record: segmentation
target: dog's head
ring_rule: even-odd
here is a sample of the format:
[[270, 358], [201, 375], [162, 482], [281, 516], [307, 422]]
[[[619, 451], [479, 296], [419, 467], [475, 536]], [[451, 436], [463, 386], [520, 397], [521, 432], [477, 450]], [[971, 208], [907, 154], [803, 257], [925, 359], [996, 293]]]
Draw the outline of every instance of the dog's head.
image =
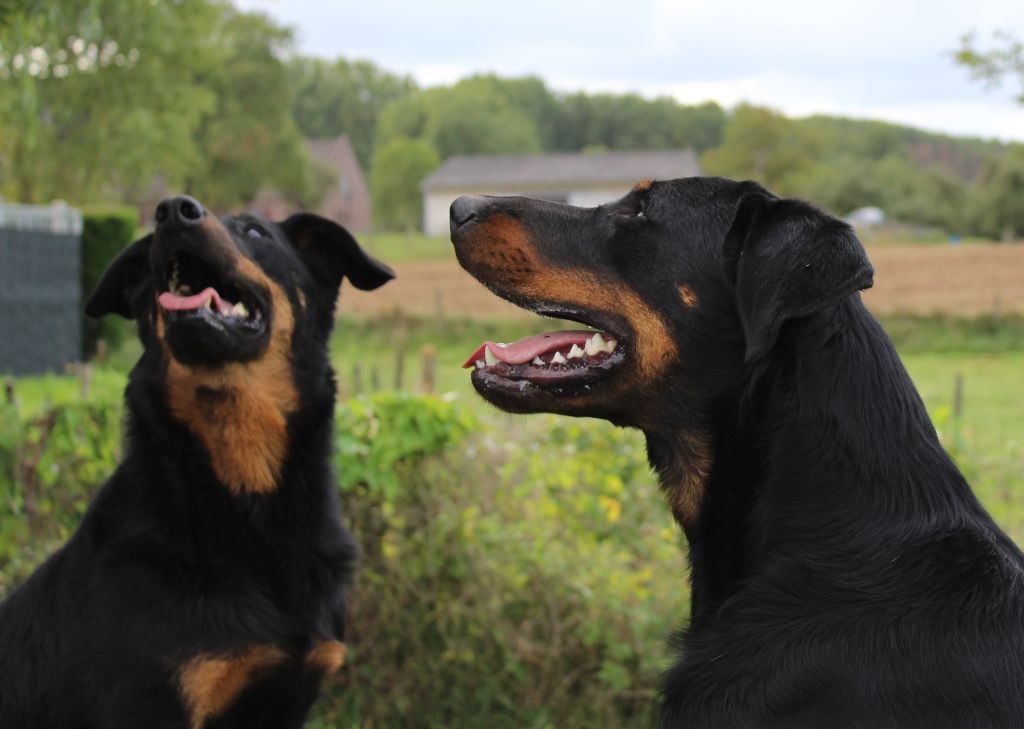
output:
[[275, 331], [287, 328], [285, 345], [289, 348], [297, 331], [315, 340], [324, 342], [330, 331], [337, 294], [344, 276], [360, 289], [374, 289], [394, 277], [390, 268], [366, 254], [343, 227], [312, 214], [298, 214], [276, 225], [247, 215], [219, 220], [189, 196], [162, 201], [156, 209], [156, 230], [130, 246], [111, 263], [85, 306], [86, 314], [93, 317], [115, 314], [139, 321], [144, 345], [164, 344], [171, 358], [185, 366], [212, 368], [234, 362], [250, 362], [266, 355]]
[[[327, 341], [333, 322], [335, 305], [343, 277], [362, 289], [374, 289], [394, 277], [390, 269], [364, 252], [344, 227], [312, 214], [297, 214], [276, 225], [247, 215], [217, 219], [189, 196], [162, 201], [156, 209], [156, 230], [130, 246], [112, 262], [86, 304], [86, 314], [95, 318], [113, 313], [136, 321], [148, 355], [158, 354], [171, 412], [205, 443], [222, 482], [240, 490], [265, 490], [272, 487], [284, 455], [283, 430], [286, 419], [302, 402], [301, 384], [326, 371]], [[229, 449], [244, 452], [243, 442], [253, 440], [255, 450], [278, 451], [270, 458], [247, 454], [228, 467]], [[255, 444], [261, 438], [270, 439], [270, 446]]]
[[736, 388], [747, 370], [775, 349], [787, 322], [822, 311], [872, 283], [872, 268], [850, 227], [801, 201], [777, 198], [757, 184], [714, 178], [688, 178], [673, 181], [640, 183], [622, 199], [597, 208], [582, 208], [516, 197], [463, 197], [451, 205], [452, 238], [460, 264], [495, 293], [531, 311], [588, 325], [596, 329], [546, 333], [509, 344], [486, 343], [467, 360], [477, 392], [502, 409], [519, 412], [547, 412], [600, 417], [653, 432], [688, 433], [697, 459], [714, 431], [714, 403]]

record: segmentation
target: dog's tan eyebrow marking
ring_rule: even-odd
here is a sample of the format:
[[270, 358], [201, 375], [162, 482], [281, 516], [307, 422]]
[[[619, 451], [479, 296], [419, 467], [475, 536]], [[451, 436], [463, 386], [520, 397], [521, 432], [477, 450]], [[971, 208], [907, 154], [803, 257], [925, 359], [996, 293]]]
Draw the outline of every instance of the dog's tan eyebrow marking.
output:
[[644, 192], [650, 189], [653, 184], [653, 179], [642, 179], [636, 183], [632, 189], [635, 192]]
[[191, 729], [200, 729], [208, 720], [221, 714], [231, 706], [257, 673], [283, 662], [288, 657], [280, 648], [260, 644], [236, 654], [200, 654], [184, 664], [177, 675], [181, 694], [186, 706]]
[[699, 298], [693, 289], [689, 284], [681, 284], [678, 288], [683, 304], [688, 308], [696, 308], [699, 302]]
[[328, 675], [336, 673], [345, 663], [347, 653], [345, 645], [336, 640], [319, 642], [305, 657], [306, 664]]

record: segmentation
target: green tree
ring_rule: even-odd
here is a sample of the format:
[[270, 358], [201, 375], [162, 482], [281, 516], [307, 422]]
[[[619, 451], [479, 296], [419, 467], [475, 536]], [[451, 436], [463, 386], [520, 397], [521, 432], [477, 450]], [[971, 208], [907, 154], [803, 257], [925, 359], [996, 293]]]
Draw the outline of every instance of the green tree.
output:
[[769, 109], [741, 103], [733, 110], [725, 127], [722, 145], [705, 153], [701, 159], [704, 169], [711, 174], [744, 179], [753, 179], [782, 194], [794, 193], [799, 189], [799, 177], [810, 165], [813, 155], [813, 145], [809, 144], [810, 138], [802, 140], [794, 123], [779, 113]]
[[58, 197], [78, 203], [100, 201], [138, 201], [155, 178], [162, 177], [171, 187], [189, 189], [215, 207], [237, 207], [264, 183], [301, 198], [310, 191], [309, 165], [290, 114], [290, 87], [281, 57], [290, 44], [290, 33], [262, 15], [239, 12], [225, 0], [181, 0], [159, 4], [148, 0], [68, 0], [55, 4], [35, 4], [7, 14], [0, 30], [0, 193], [27, 202], [42, 202]]
[[374, 200], [374, 213], [378, 223], [386, 229], [411, 229], [421, 225], [423, 213], [420, 185], [425, 176], [440, 165], [440, 157], [428, 143], [422, 140], [399, 137], [391, 140], [380, 147], [374, 157], [370, 179], [371, 190]]
[[377, 135], [378, 145], [385, 145], [396, 137], [422, 138], [444, 159], [453, 155], [538, 153], [543, 148], [536, 123], [526, 112], [515, 107], [493, 77], [477, 76], [465, 79], [450, 87], [435, 87], [390, 104], [382, 111]]
[[997, 84], [1007, 77], [1015, 77], [1020, 89], [1016, 97], [1017, 103], [1024, 104], [1024, 43], [1007, 31], [997, 31], [993, 36], [994, 45], [985, 50], [979, 50], [975, 34], [971, 33], [961, 36], [960, 48], [952, 54], [955, 61], [969, 70], [973, 78], [989, 85]]
[[29, 3], [18, 10], [7, 11], [0, 27], [0, 192], [29, 203], [59, 197], [80, 201], [118, 198], [124, 191], [141, 188], [160, 172], [173, 180], [199, 159], [190, 135], [201, 116], [212, 108], [213, 95], [199, 85], [189, 70], [208, 61], [207, 28], [216, 22], [217, 7], [206, 0], [183, 0], [173, 3], [153, 3], [148, 0], [69, 0], [58, 4]]
[[229, 209], [241, 206], [263, 187], [272, 187], [295, 201], [315, 202], [314, 177], [305, 148], [291, 113], [292, 90], [288, 71], [280, 57], [291, 47], [291, 31], [276, 24], [264, 14], [239, 12], [227, 5], [221, 5], [217, 24], [209, 30], [211, 62], [196, 70], [197, 82], [214, 96], [214, 106], [202, 118], [193, 135], [193, 145], [199, 152], [199, 161], [191, 166], [185, 187], [215, 209]]
[[562, 117], [556, 148], [570, 150], [600, 145], [619, 150], [642, 149], [693, 148], [699, 153], [719, 145], [725, 123], [725, 112], [713, 102], [697, 106], [683, 106], [669, 98], [648, 100], [635, 94], [620, 95], [604, 94], [591, 95], [581, 93], [568, 96], [563, 102]]
[[288, 63], [291, 84], [295, 91], [292, 112], [301, 134], [308, 138], [324, 138], [348, 134], [359, 161], [365, 167], [370, 166], [379, 114], [385, 105], [408, 96], [417, 89], [411, 77], [396, 75], [383, 70], [370, 61], [351, 61], [341, 58], [330, 60], [298, 56]]
[[970, 192], [967, 215], [973, 229], [989, 237], [1006, 240], [1024, 238], [1024, 145], [1018, 144], [1010, 147], [1006, 154], [992, 158], [979, 175]]

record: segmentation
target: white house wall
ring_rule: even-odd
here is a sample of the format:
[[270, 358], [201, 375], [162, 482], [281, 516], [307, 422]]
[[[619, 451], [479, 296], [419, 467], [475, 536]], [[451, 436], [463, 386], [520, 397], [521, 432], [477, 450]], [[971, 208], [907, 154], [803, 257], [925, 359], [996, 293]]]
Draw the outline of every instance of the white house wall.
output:
[[[508, 195], [542, 196], [553, 191], [534, 190], [522, 192], [516, 191], [487, 191], [476, 189], [459, 191], [441, 190], [424, 193], [424, 232], [430, 235], [446, 235], [449, 231], [449, 209], [452, 202], [461, 195], [478, 195], [485, 194]], [[567, 199], [568, 204], [583, 207], [593, 207], [619, 198], [628, 192], [634, 181], [615, 186], [592, 188], [570, 189]], [[560, 192], [565, 193], [564, 187]]]

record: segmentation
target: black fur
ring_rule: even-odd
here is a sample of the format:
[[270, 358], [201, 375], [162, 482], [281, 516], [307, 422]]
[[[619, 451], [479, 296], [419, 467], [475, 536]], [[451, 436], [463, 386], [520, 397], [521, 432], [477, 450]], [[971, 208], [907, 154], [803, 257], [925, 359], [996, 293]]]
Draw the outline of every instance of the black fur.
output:
[[[1024, 727], [1024, 555], [988, 516], [939, 442], [926, 410], [886, 334], [862, 304], [857, 291], [871, 285], [872, 269], [851, 228], [803, 202], [778, 199], [757, 185], [708, 177], [643, 185], [617, 203], [590, 210], [518, 198], [462, 199], [453, 206], [453, 240], [463, 265], [502, 296], [534, 308], [569, 308], [583, 321], [618, 323], [628, 363], [585, 396], [564, 397], [529, 386], [496, 391], [478, 371], [473, 378], [482, 394], [506, 409], [592, 415], [645, 430], [650, 459], [670, 495], [686, 483], [698, 492], [697, 509], [680, 517], [690, 545], [692, 604], [690, 626], [679, 638], [681, 659], [665, 677], [660, 724], [665, 729], [755, 728], [794, 729], [964, 729]], [[610, 286], [634, 292], [666, 322], [678, 355], [649, 382], [628, 365], [630, 355], [652, 333], [636, 329], [617, 312], [588, 310], [586, 291], [551, 291], [551, 303], [526, 302], [510, 281], [479, 250], [505, 249], [510, 219], [550, 270], [583, 271]], [[700, 449], [692, 444], [708, 443], [709, 473], [692, 486]], [[683, 284], [696, 296], [689, 305], [679, 299]]]
[[[236, 656], [254, 646], [273, 646], [286, 656], [277, 665], [254, 673], [244, 691], [202, 727], [301, 727], [323, 675], [304, 660], [318, 642], [342, 639], [346, 590], [358, 549], [342, 525], [328, 458], [331, 446], [335, 385], [327, 354], [327, 338], [342, 273], [373, 278], [377, 286], [391, 276], [387, 268], [369, 258], [353, 263], [338, 261], [329, 286], [317, 282], [289, 237], [277, 226], [251, 218], [230, 218], [185, 230], [164, 226], [129, 248], [111, 265], [86, 308], [90, 315], [118, 314], [136, 319], [145, 351], [128, 379], [123, 461], [95, 498], [75, 535], [0, 606], [0, 725], [6, 729], [193, 729], [181, 695], [181, 668], [197, 656]], [[271, 493], [232, 493], [214, 476], [210, 455], [189, 428], [169, 413], [166, 357], [157, 338], [155, 295], [167, 289], [160, 257], [174, 246], [191, 247], [214, 260], [211, 234], [218, 224], [227, 234], [220, 250], [252, 260], [285, 294], [294, 322], [289, 359], [299, 405], [287, 418], [288, 452]], [[353, 247], [351, 237], [330, 234], [338, 226], [317, 220], [309, 248]], [[292, 222], [290, 236], [305, 236], [311, 226]], [[224, 363], [210, 360], [202, 366], [215, 370]]]

